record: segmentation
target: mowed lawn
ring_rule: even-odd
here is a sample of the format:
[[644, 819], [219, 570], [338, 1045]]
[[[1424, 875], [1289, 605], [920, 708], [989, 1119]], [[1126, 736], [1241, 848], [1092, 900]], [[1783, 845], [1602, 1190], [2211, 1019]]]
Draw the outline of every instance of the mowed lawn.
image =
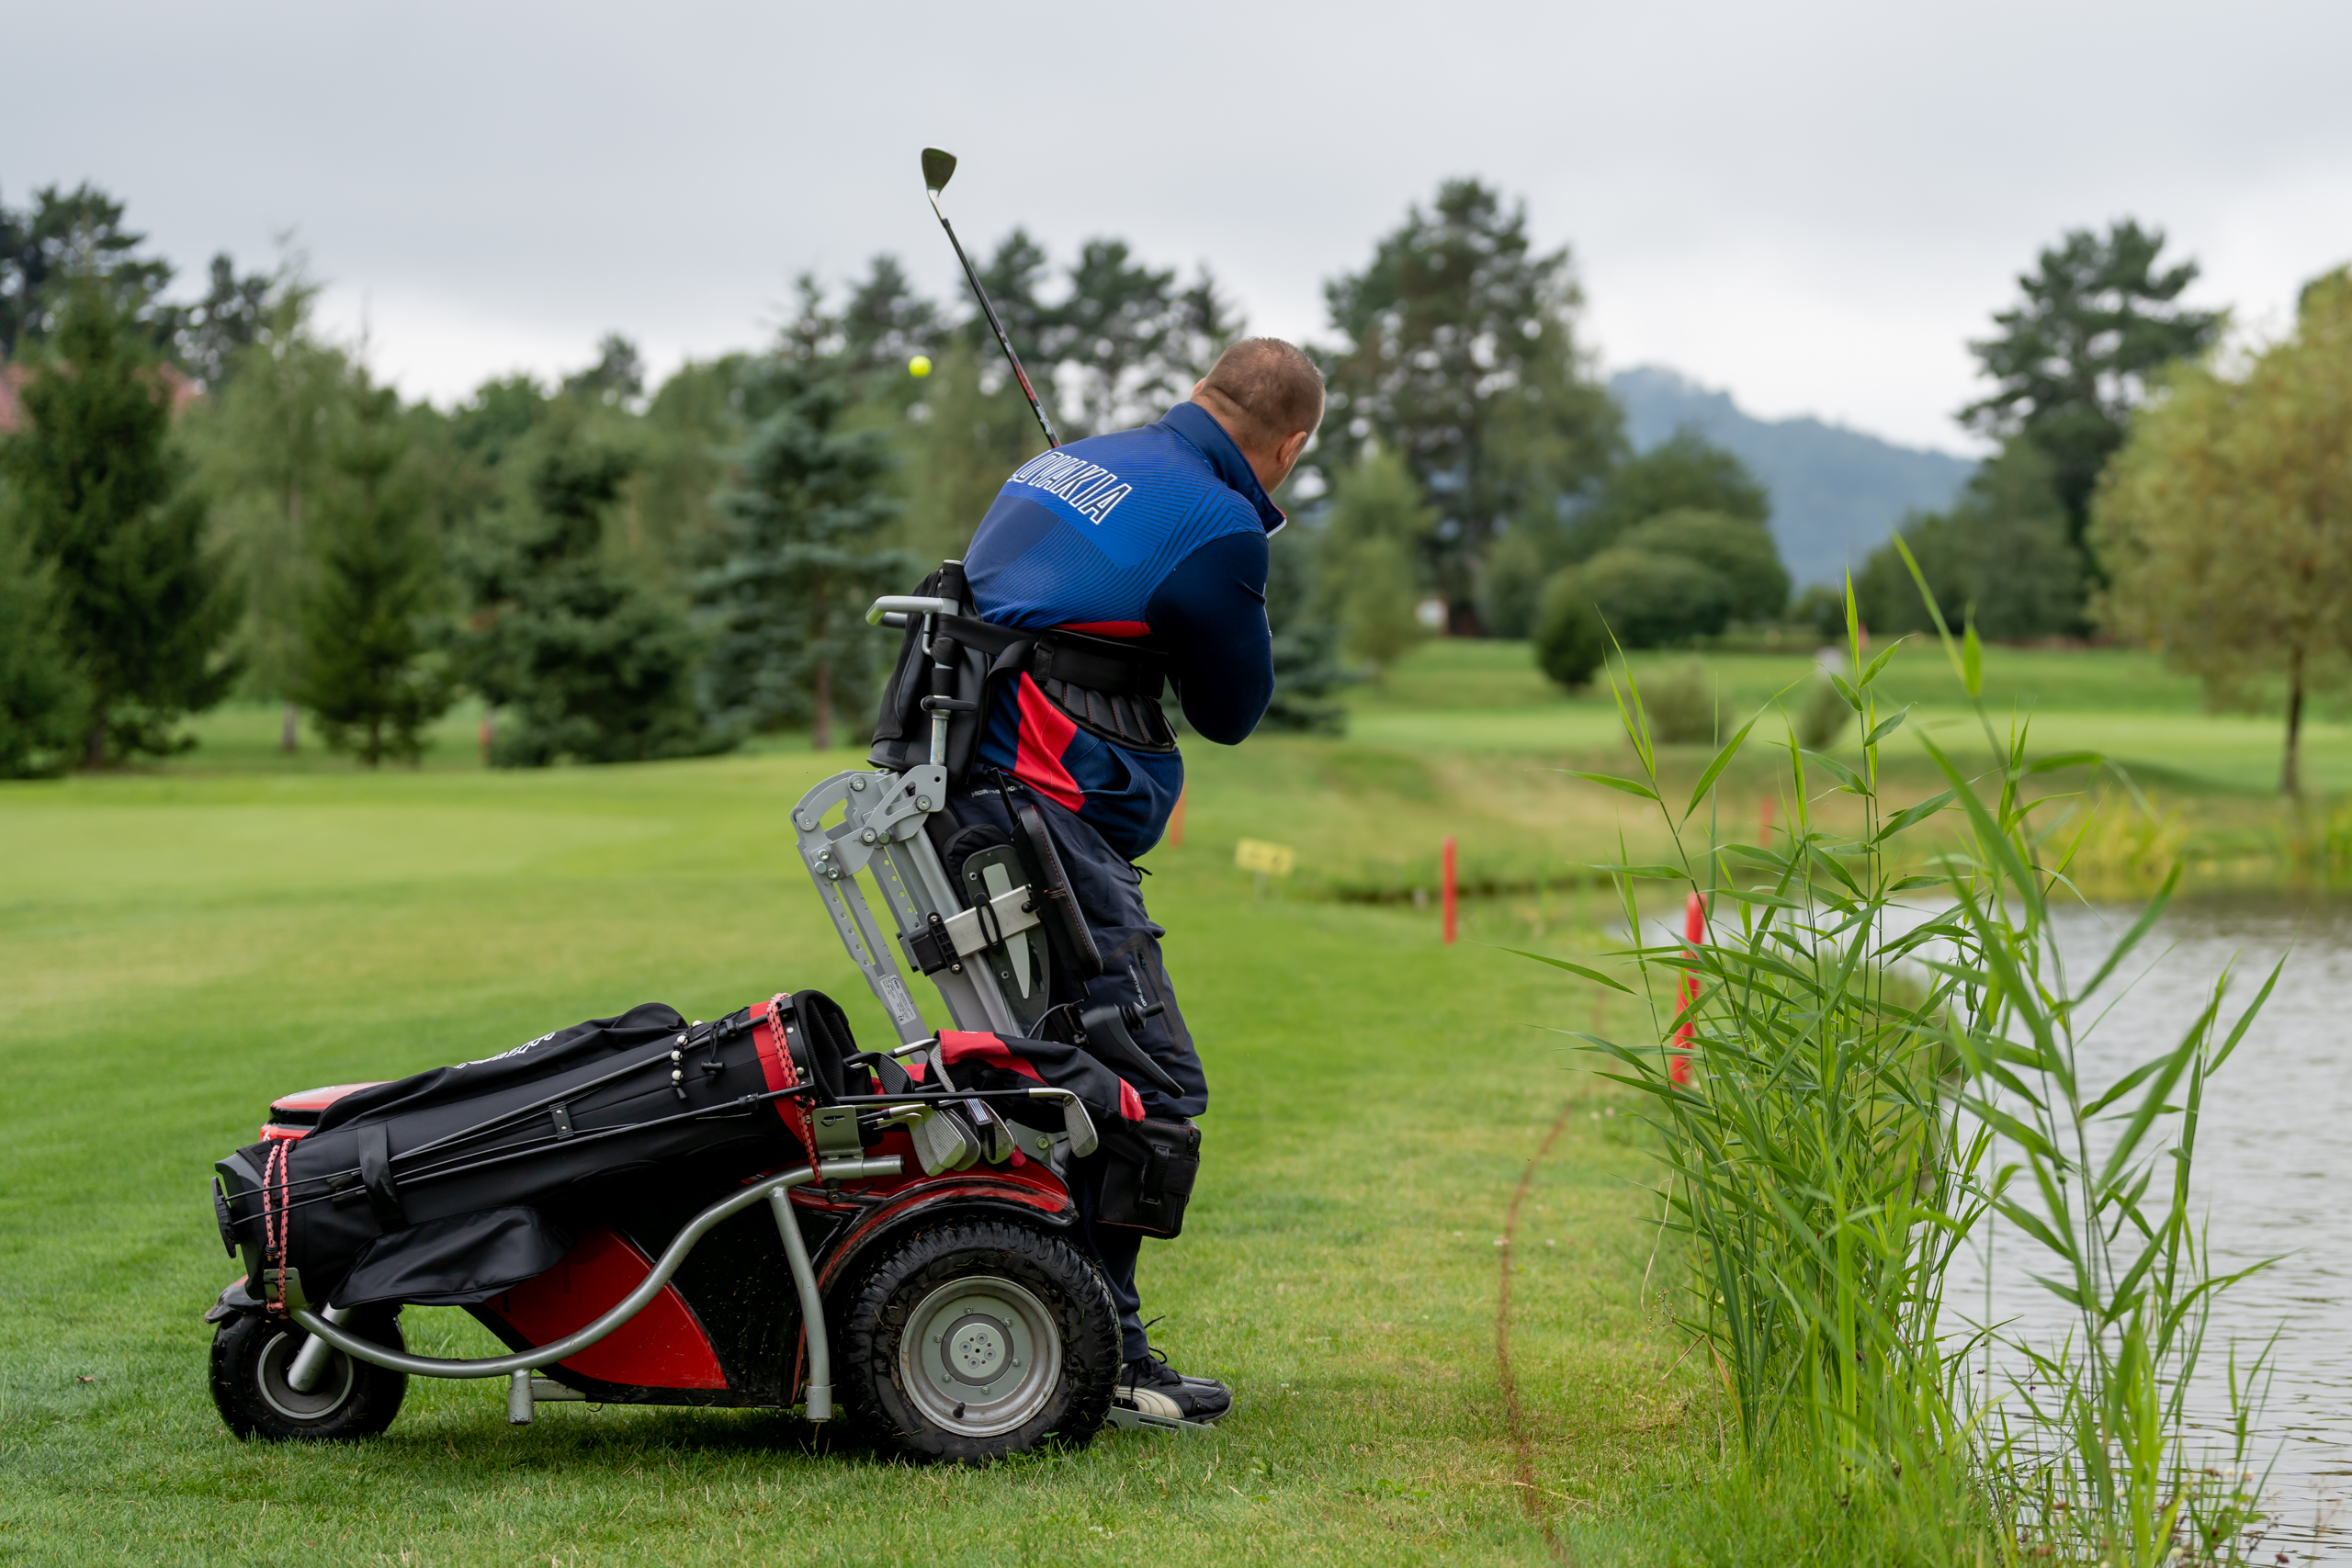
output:
[[[1184, 847], [1155, 852], [1148, 888], [1214, 1087], [1202, 1187], [1182, 1241], [1147, 1248], [1143, 1274], [1155, 1339], [1182, 1365], [1229, 1378], [1238, 1409], [1214, 1438], [1108, 1435], [1088, 1449], [969, 1472], [910, 1470], [860, 1451], [810, 1451], [808, 1428], [786, 1416], [546, 1405], [531, 1427], [508, 1427], [498, 1384], [417, 1382], [390, 1434], [356, 1447], [241, 1445], [219, 1423], [206, 1393], [204, 1308], [236, 1269], [220, 1252], [205, 1193], [210, 1160], [246, 1140], [273, 1094], [484, 1055], [560, 1024], [658, 998], [704, 1018], [786, 987], [828, 988], [878, 1041], [881, 1017], [839, 952], [782, 829], [788, 803], [848, 755], [791, 754], [515, 775], [473, 770], [215, 772], [201, 753], [158, 773], [0, 788], [0, 965], [10, 999], [0, 1059], [0, 1559], [41, 1562], [1538, 1562], [1548, 1555], [1512, 1459], [1495, 1366], [1498, 1241], [1510, 1192], [1555, 1116], [1568, 1122], [1523, 1212], [1512, 1337], [1540, 1502], [1579, 1561], [1667, 1561], [1685, 1553], [1651, 1521], [1657, 1491], [1709, 1470], [1721, 1435], [1714, 1406], [1662, 1311], [1647, 1163], [1624, 1100], [1541, 1026], [1591, 1027], [1593, 988], [1499, 949], [1535, 934], [1526, 907], [1479, 907], [1458, 947], [1440, 946], [1435, 909], [1313, 901], [1278, 885], [1262, 898], [1231, 864], [1234, 840], [1340, 820], [1397, 842], [1427, 842], [1465, 821], [1501, 836], [1508, 823], [1458, 794], [1445, 768], [1328, 742], [1275, 739], [1199, 758]], [[448, 1353], [489, 1345], [460, 1313], [411, 1312], [411, 1344]], [[1591, 946], [1566, 901], [1533, 908], [1545, 942]]]

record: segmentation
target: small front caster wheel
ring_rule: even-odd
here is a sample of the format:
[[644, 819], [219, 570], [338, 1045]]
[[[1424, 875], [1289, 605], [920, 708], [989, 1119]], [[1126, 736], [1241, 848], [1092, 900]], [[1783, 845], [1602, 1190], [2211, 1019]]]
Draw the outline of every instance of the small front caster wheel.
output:
[[[295, 1390], [288, 1378], [296, 1356], [310, 1337], [303, 1329], [278, 1320], [237, 1313], [217, 1325], [210, 1358], [210, 1391], [223, 1420], [238, 1438], [274, 1440], [351, 1440], [375, 1436], [390, 1426], [404, 1398], [407, 1374], [356, 1361], [339, 1351], [333, 1353], [313, 1388], [307, 1393]], [[394, 1313], [359, 1314], [348, 1325], [355, 1334], [396, 1351], [406, 1348]]]

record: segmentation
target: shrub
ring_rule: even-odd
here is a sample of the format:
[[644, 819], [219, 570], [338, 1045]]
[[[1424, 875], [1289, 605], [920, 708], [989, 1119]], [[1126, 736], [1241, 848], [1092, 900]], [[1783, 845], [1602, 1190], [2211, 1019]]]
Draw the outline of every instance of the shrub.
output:
[[1683, 508], [1659, 513], [1628, 531], [1620, 541], [1621, 547], [1676, 559], [1694, 561], [1722, 577], [1730, 618], [1744, 621], [1768, 621], [1779, 618], [1788, 601], [1790, 580], [1770, 534], [1762, 525], [1720, 512]]
[[1673, 744], [1710, 743], [1717, 739], [1717, 702], [1713, 685], [1702, 663], [1693, 659], [1653, 675], [1642, 688], [1642, 700], [1655, 740]]
[[1533, 628], [1534, 650], [1538, 665], [1549, 679], [1571, 690], [1586, 686], [1602, 665], [1608, 650], [1608, 632], [1586, 589], [1581, 572], [1573, 567], [1560, 570], [1544, 585]]
[[1602, 551], [1581, 569], [1591, 600], [1621, 643], [1631, 649], [1672, 645], [1721, 631], [1730, 615], [1729, 588], [1720, 574], [1697, 561], [1622, 547]]
[[1794, 729], [1799, 744], [1808, 750], [1824, 750], [1835, 742], [1852, 716], [1851, 706], [1826, 675], [1815, 682], [1794, 720]]

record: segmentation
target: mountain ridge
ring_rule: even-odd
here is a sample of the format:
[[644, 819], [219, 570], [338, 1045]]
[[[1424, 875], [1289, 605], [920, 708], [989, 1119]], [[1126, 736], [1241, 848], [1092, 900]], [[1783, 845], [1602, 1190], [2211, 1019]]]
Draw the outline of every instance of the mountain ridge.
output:
[[1838, 581], [1846, 570], [1858, 569], [1909, 513], [1944, 510], [1977, 467], [1974, 461], [1946, 453], [1909, 447], [1810, 416], [1765, 421], [1740, 410], [1730, 392], [1710, 389], [1664, 366], [1644, 365], [1613, 373], [1607, 385], [1626, 413], [1626, 434], [1636, 450], [1647, 450], [1687, 428], [1741, 458], [1768, 491], [1773, 502], [1770, 526], [1792, 581], [1800, 585]]

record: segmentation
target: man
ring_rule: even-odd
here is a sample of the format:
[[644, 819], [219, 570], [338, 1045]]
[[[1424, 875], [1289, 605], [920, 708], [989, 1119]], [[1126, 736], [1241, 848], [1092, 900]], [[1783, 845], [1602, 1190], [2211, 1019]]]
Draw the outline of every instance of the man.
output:
[[[1237, 343], [1159, 423], [1079, 441], [1023, 466], [1004, 486], [968, 547], [964, 568], [978, 614], [997, 624], [1143, 640], [1167, 657], [1187, 723], [1210, 741], [1237, 745], [1255, 728], [1272, 694], [1271, 639], [1265, 609], [1270, 536], [1285, 520], [1268, 497], [1288, 476], [1322, 419], [1325, 389], [1311, 361], [1291, 344], [1261, 337]], [[1170, 744], [1125, 741], [1072, 716], [1026, 673], [1001, 686], [983, 733], [972, 786], [950, 802], [958, 820], [1007, 824], [1009, 813], [989, 770], [1018, 782], [1039, 806], [1105, 966], [1086, 1001], [1161, 1006], [1136, 1036], [1183, 1092], [1136, 1084], [1149, 1117], [1198, 1117], [1208, 1104], [1204, 1073], [1172, 993], [1133, 862], [1158, 842], [1183, 786], [1182, 760]], [[1125, 1363], [1117, 1398], [1149, 1414], [1214, 1421], [1232, 1402], [1222, 1383], [1180, 1376], [1147, 1343], [1135, 1276], [1141, 1231], [1092, 1223], [1101, 1204], [1101, 1155], [1074, 1167], [1071, 1180], [1089, 1241], [1120, 1312]]]

